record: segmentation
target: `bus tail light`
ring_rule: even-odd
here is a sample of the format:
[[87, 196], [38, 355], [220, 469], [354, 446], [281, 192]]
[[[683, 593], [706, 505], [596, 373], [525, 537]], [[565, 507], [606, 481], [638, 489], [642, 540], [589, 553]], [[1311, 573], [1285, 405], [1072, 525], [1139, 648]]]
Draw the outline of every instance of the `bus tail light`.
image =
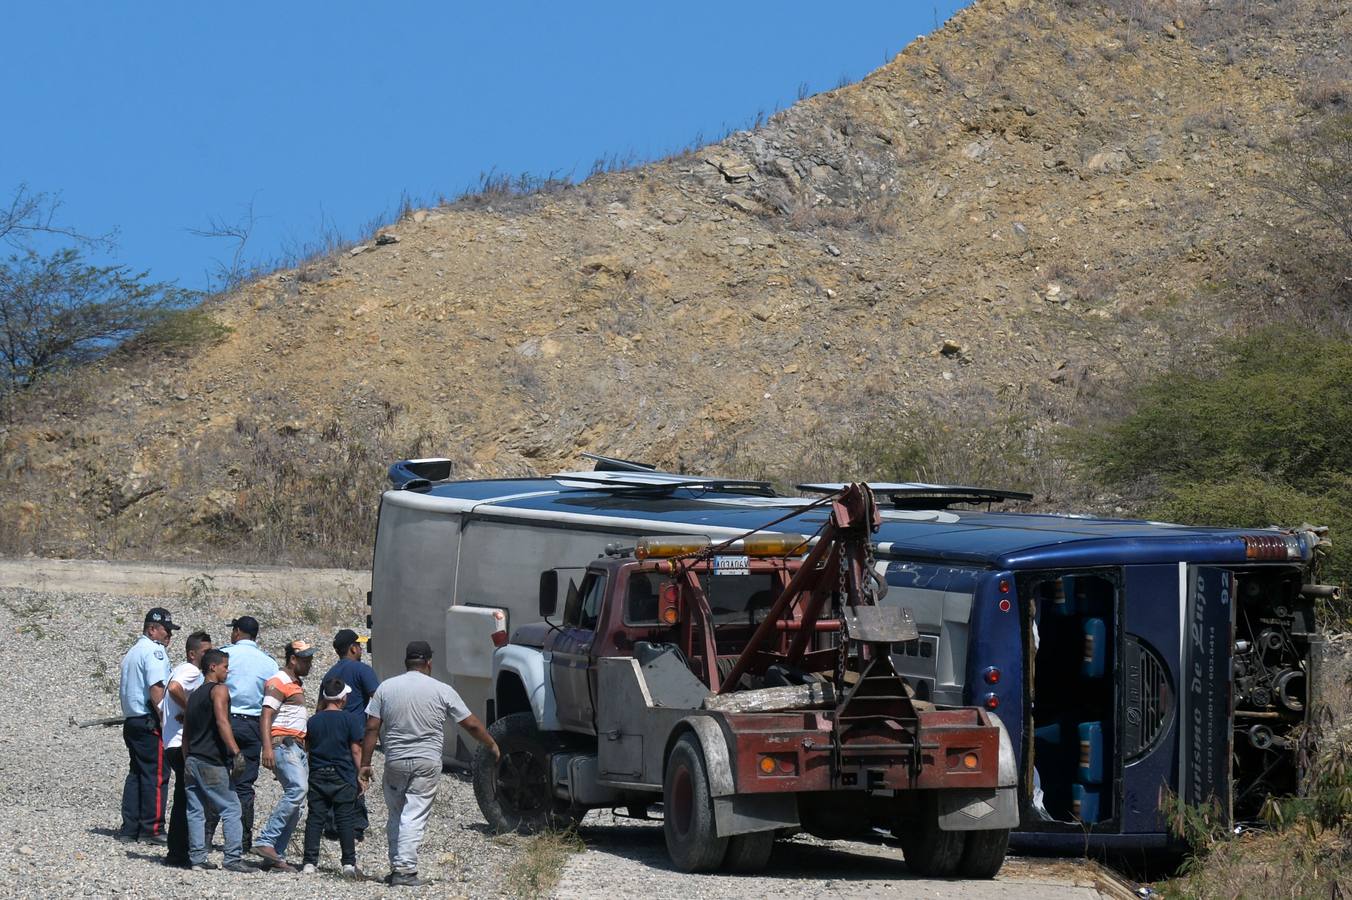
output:
[[1246, 558], [1252, 560], [1281, 560], [1302, 559], [1304, 555], [1304, 546], [1300, 538], [1293, 534], [1267, 534], [1263, 535], [1244, 535], [1242, 539], [1245, 546]]
[[987, 668], [983, 674], [983, 677], [986, 683], [992, 685], [998, 684], [1000, 681], [1001, 674], [998, 668], [993, 666]]
[[996, 710], [1000, 705], [1000, 699], [995, 693], [989, 693], [983, 698], [982, 705], [989, 710]]

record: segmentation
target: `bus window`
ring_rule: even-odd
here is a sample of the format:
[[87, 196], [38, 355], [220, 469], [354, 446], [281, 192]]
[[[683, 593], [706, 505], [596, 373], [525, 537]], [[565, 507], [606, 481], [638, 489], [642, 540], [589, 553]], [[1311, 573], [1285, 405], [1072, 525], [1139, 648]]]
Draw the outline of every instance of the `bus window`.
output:
[[1115, 751], [1115, 704], [1117, 577], [1100, 572], [1041, 573], [1028, 579], [1026, 596], [1032, 597], [1032, 631], [1035, 653], [1032, 713], [1034, 736], [1034, 810], [1041, 818], [1090, 826], [1113, 818], [1117, 769]]

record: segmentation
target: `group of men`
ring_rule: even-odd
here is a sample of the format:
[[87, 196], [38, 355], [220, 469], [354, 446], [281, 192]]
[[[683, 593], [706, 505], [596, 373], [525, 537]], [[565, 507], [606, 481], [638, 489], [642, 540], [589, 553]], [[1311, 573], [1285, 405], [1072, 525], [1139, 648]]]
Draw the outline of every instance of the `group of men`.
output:
[[[326, 832], [339, 839], [343, 876], [361, 879], [355, 848], [368, 825], [364, 794], [374, 776], [372, 759], [378, 740], [384, 753], [383, 794], [388, 813], [389, 884], [418, 886], [417, 855], [441, 773], [445, 722], [448, 716], [497, 756], [495, 741], [451, 687], [431, 677], [431, 647], [421, 640], [407, 644], [404, 674], [381, 683], [362, 657], [367, 639], [349, 628], [338, 631], [332, 644], [339, 660], [322, 679], [314, 713], [308, 710], [303, 681], [311, 672], [315, 648], [297, 639], [284, 646], [281, 665], [258, 645], [259, 623], [253, 616], [240, 616], [229, 623], [230, 643], [217, 649], [203, 630], [187, 635], [184, 661], [171, 669], [168, 650], [178, 626], [166, 609], [147, 611], [142, 634], [122, 660], [120, 691], [129, 769], [123, 791], [120, 842], [142, 841], [167, 845], [166, 864], [199, 870], [218, 868], [206, 859], [218, 822], [223, 832], [224, 870], [256, 871], [241, 858], [249, 852], [261, 858], [262, 869], [297, 871], [286, 859], [292, 836], [308, 803], [301, 872], [317, 872], [321, 839]], [[254, 841], [255, 784], [261, 766], [273, 772], [283, 792], [280, 799]], [[164, 824], [169, 772], [174, 773], [174, 796], [167, 833]]]

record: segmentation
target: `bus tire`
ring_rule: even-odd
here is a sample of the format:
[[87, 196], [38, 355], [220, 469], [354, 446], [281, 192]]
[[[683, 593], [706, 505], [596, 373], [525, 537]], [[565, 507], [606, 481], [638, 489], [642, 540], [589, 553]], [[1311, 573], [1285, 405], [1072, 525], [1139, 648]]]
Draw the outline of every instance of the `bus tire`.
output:
[[727, 852], [723, 862], [723, 868], [732, 872], [748, 873], [762, 871], [767, 865], [772, 852], [777, 832], [771, 830], [736, 835], [729, 838]]
[[677, 868], [686, 872], [701, 872], [715, 870], [723, 863], [730, 839], [717, 837], [713, 804], [703, 751], [698, 739], [693, 733], [687, 732], [678, 739], [668, 757], [664, 779], [663, 828], [669, 856]]
[[575, 824], [577, 820], [565, 803], [554, 796], [549, 757], [554, 744], [548, 736], [540, 733], [531, 712], [519, 712], [497, 719], [488, 729], [499, 747], [501, 757], [495, 762], [486, 746], [480, 746], [475, 756], [473, 767], [473, 782], [476, 800], [489, 826], [498, 834], [514, 833], [531, 834], [547, 830], [565, 828]]
[[908, 813], [902, 815], [894, 829], [894, 834], [900, 842], [908, 868], [918, 875], [929, 877], [949, 877], [957, 873], [966, 844], [963, 832], [940, 830], [937, 800], [932, 791], [922, 791]]
[[959, 875], [966, 878], [981, 879], [991, 879], [1000, 871], [1007, 853], [1010, 829], [989, 829], [965, 832], [964, 847], [958, 870]]

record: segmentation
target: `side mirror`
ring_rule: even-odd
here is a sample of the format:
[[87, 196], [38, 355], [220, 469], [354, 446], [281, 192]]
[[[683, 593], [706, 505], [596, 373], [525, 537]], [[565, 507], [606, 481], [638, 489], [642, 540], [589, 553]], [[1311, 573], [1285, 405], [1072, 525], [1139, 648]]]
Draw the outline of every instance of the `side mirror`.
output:
[[541, 571], [539, 582], [539, 614], [543, 619], [547, 619], [555, 613], [557, 605], [558, 593], [558, 573], [555, 569]]
[[571, 623], [576, 624], [580, 619], [581, 596], [574, 581], [570, 578], [566, 596], [563, 620], [565, 624]]

